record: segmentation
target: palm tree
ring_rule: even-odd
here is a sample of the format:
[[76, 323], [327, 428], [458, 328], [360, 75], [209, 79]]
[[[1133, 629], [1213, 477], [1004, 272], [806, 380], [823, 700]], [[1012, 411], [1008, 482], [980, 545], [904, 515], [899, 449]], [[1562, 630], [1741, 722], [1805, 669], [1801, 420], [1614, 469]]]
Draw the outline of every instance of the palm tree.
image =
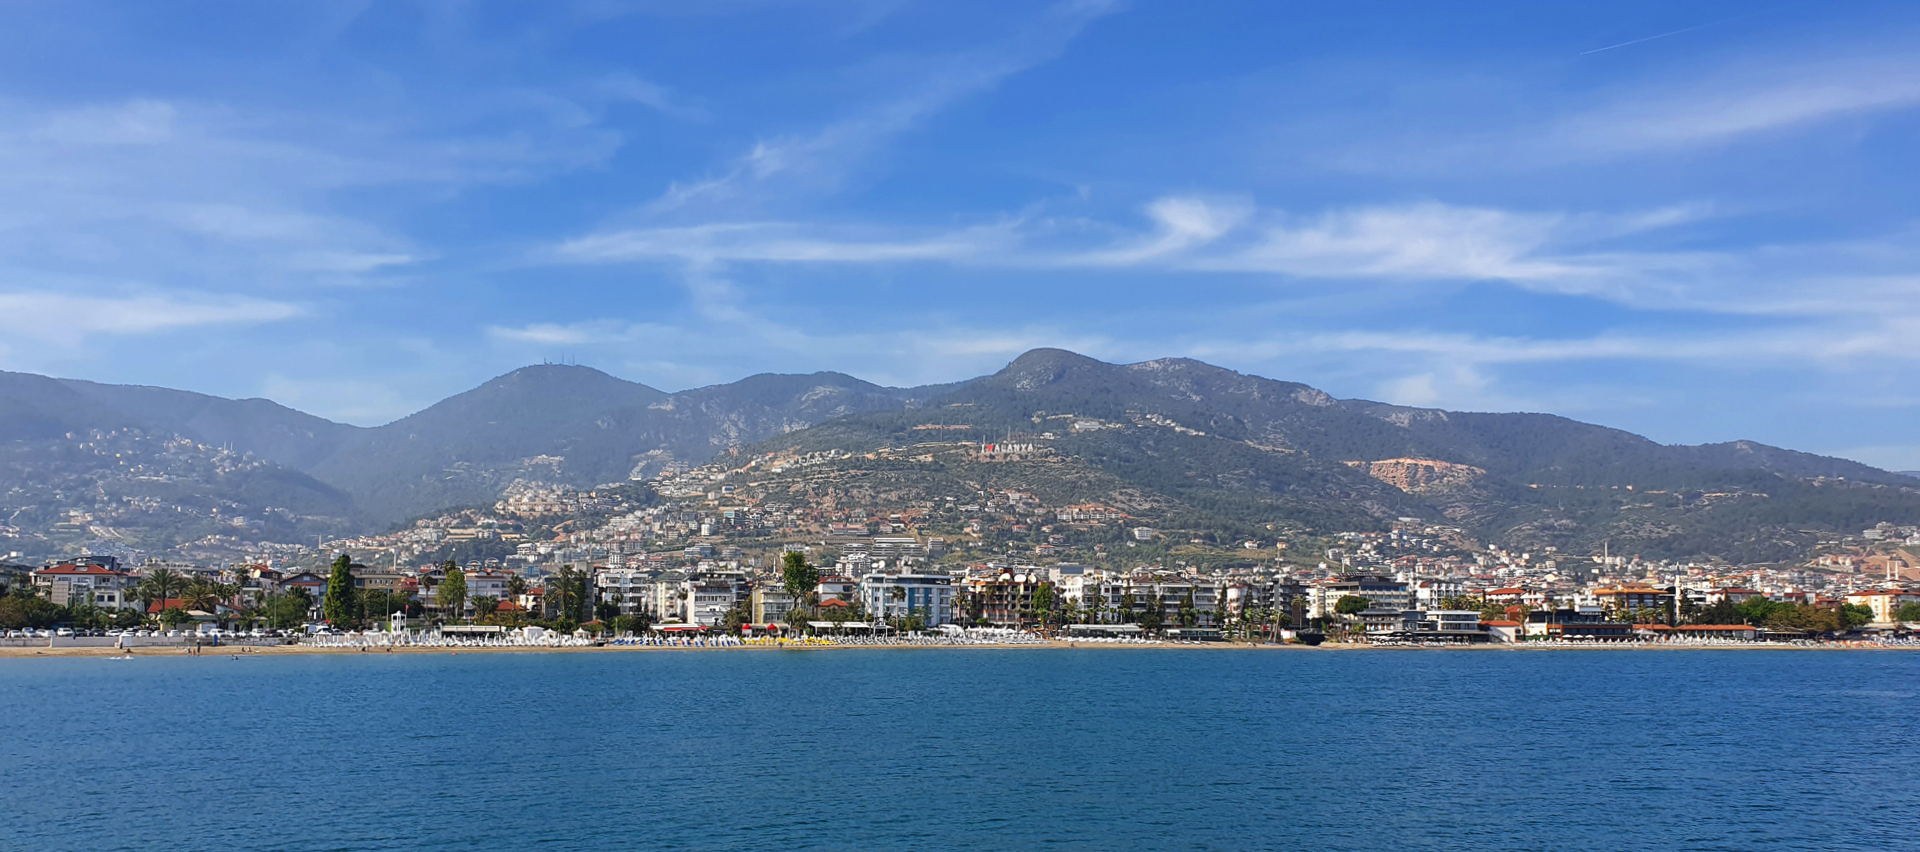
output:
[[553, 591], [557, 592], [555, 603], [559, 609], [559, 617], [565, 618], [569, 616], [572, 610], [572, 598], [574, 591], [574, 568], [570, 565], [563, 565], [557, 574], [557, 581], [554, 585]]
[[220, 600], [220, 590], [217, 584], [209, 582], [204, 578], [197, 577], [187, 584], [181, 595], [183, 607], [189, 610], [199, 610], [209, 612], [216, 611]]
[[184, 578], [177, 572], [164, 567], [155, 569], [146, 576], [136, 588], [136, 595], [142, 602], [145, 609], [150, 609], [155, 601], [161, 601], [163, 605], [165, 601], [176, 597], [184, 584]]

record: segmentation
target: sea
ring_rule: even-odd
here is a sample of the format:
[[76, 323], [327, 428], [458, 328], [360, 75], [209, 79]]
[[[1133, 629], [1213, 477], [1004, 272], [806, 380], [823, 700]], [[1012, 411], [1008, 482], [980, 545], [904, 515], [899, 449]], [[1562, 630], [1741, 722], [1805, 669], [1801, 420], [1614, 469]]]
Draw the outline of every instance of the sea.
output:
[[1920, 653], [1727, 650], [1405, 651], [930, 648], [193, 657], [0, 660], [0, 850], [1026, 850], [1920, 850]]

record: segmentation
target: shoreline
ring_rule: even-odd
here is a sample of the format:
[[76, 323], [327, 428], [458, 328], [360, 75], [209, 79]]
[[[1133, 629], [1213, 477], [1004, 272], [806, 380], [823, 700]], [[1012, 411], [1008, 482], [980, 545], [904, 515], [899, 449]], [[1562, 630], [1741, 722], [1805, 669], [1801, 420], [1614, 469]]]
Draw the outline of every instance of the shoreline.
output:
[[395, 646], [391, 648], [323, 647], [300, 645], [255, 645], [202, 646], [200, 655], [188, 654], [189, 646], [139, 646], [130, 654], [115, 647], [0, 647], [0, 659], [105, 658], [246, 658], [270, 656], [433, 654], [440, 655], [523, 653], [739, 652], [796, 652], [866, 650], [1090, 650], [1125, 649], [1169, 651], [1259, 651], [1328, 652], [1375, 651], [1385, 652], [1534, 651], [1917, 651], [1920, 646], [1850, 646], [1708, 645], [1472, 645], [1445, 647], [1381, 647], [1364, 644], [1326, 643], [1319, 646], [1244, 643], [1164, 644], [1142, 645], [1074, 642], [1051, 640], [1039, 643], [956, 645], [753, 645], [726, 647], [636, 646], [546, 647], [534, 646], [474, 647]]

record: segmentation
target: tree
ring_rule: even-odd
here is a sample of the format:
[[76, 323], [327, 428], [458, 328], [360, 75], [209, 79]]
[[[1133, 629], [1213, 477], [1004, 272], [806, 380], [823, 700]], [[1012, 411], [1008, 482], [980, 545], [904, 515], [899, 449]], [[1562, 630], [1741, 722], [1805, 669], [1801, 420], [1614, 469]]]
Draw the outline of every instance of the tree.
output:
[[1351, 595], [1345, 595], [1336, 600], [1334, 609], [1336, 613], [1349, 616], [1358, 614], [1365, 611], [1371, 607], [1371, 601], [1366, 597]]
[[568, 615], [576, 621], [586, 621], [594, 599], [591, 590], [591, 574], [587, 571], [577, 571], [574, 580], [574, 594], [570, 597], [574, 603], [574, 611]]
[[151, 609], [155, 601], [163, 602], [177, 597], [185, 584], [185, 578], [177, 572], [166, 568], [158, 568], [150, 572], [146, 576], [136, 588], [136, 596], [143, 602], [143, 609]]
[[1844, 604], [1841, 611], [1845, 626], [1850, 629], [1862, 627], [1874, 621], [1874, 612], [1870, 606], [1856, 604]]
[[202, 577], [197, 577], [187, 583], [181, 594], [182, 603], [186, 609], [212, 613], [216, 612], [220, 602], [220, 591], [215, 584]]
[[302, 587], [294, 587], [280, 597], [273, 612], [277, 627], [289, 627], [306, 621], [310, 618], [314, 603], [308, 590]]
[[159, 615], [160, 621], [169, 628], [175, 627], [192, 620], [191, 616], [181, 607], [176, 606], [163, 609]]
[[1138, 617], [1137, 622], [1144, 631], [1151, 633], [1159, 631], [1163, 625], [1163, 615], [1160, 607], [1152, 606], [1143, 610]]
[[50, 601], [33, 594], [31, 589], [23, 587], [0, 600], [0, 628], [40, 628], [51, 626], [60, 614], [61, 609]]
[[1751, 625], [1761, 625], [1767, 623], [1778, 612], [1793, 609], [1791, 604], [1776, 602], [1764, 597], [1756, 596], [1741, 602], [1736, 608], [1742, 621]]
[[746, 601], [740, 601], [727, 611], [723, 618], [723, 626], [726, 631], [738, 636], [742, 631], [742, 627], [751, 621], [751, 611]]
[[527, 592], [528, 586], [526, 579], [518, 573], [514, 573], [509, 578], [507, 585], [507, 591], [510, 597], [517, 600]]
[[1032, 610], [1044, 635], [1049, 626], [1058, 621], [1058, 612], [1062, 599], [1052, 583], [1043, 582], [1036, 589], [1032, 597]]
[[358, 612], [358, 595], [351, 570], [351, 559], [343, 552], [334, 560], [325, 593], [323, 614], [327, 622], [337, 627], [355, 626]]
[[557, 609], [557, 617], [577, 622], [585, 619], [585, 595], [586, 575], [569, 565], [563, 565], [554, 578], [550, 606]]
[[1901, 605], [1896, 611], [1895, 616], [1896, 620], [1903, 622], [1920, 622], [1920, 602], [1910, 602]]
[[382, 619], [388, 618], [395, 612], [407, 612], [413, 604], [411, 597], [404, 591], [379, 589], [367, 589], [360, 592], [360, 610], [363, 620], [377, 616]]
[[1467, 595], [1445, 596], [1441, 601], [1441, 608], [1449, 610], [1482, 610], [1486, 603], [1483, 598]]
[[805, 554], [797, 551], [788, 551], [782, 555], [782, 586], [792, 597], [797, 606], [808, 600], [818, 587], [820, 577], [818, 569], [807, 561]]
[[484, 595], [474, 596], [472, 601], [477, 618], [485, 619], [492, 616], [498, 608], [500, 603], [499, 599]]
[[463, 614], [467, 596], [467, 588], [464, 578], [464, 573], [454, 561], [448, 560], [442, 566], [444, 575], [435, 590], [435, 602], [445, 618], [459, 618]]
[[1724, 598], [1698, 611], [1689, 622], [1695, 624], [1731, 624], [1744, 623], [1745, 619], [1742, 614], [1738, 605]]
[[1183, 628], [1190, 628], [1196, 625], [1198, 620], [1198, 613], [1195, 603], [1195, 594], [1193, 588], [1189, 586], [1183, 597], [1177, 613], [1179, 622]]
[[1838, 633], [1848, 629], [1848, 615], [1842, 611], [1804, 604], [1780, 604], [1772, 609], [1765, 623], [1766, 629], [1782, 632]]
[[652, 617], [644, 611], [637, 611], [631, 614], [617, 617], [614, 622], [616, 629], [622, 632], [629, 632], [637, 635], [646, 633], [652, 625]]

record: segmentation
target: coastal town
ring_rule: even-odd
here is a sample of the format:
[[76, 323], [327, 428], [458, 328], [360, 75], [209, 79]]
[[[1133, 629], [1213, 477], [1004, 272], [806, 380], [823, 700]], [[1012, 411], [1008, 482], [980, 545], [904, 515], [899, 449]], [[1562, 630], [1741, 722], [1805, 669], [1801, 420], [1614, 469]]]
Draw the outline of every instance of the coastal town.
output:
[[20, 645], [110, 639], [117, 646], [210, 638], [303, 641], [349, 632], [503, 639], [535, 632], [572, 640], [826, 637], [825, 642], [963, 634], [982, 629], [1052, 640], [1467, 645], [1826, 642], [1903, 642], [1920, 620], [1920, 575], [1913, 566], [1920, 528], [1882, 524], [1830, 543], [1803, 564], [1742, 565], [1645, 560], [1630, 554], [1526, 552], [1473, 541], [1455, 526], [1402, 517], [1386, 530], [1312, 532], [1275, 521], [1271, 538], [1223, 539], [1216, 533], [1149, 527], [1123, 505], [1048, 505], [1029, 492], [984, 490], [906, 504], [860, 501], [843, 488], [805, 488], [807, 470], [844, 454], [821, 452], [668, 467], [644, 482], [580, 489], [518, 481], [491, 507], [436, 514], [385, 534], [319, 542], [303, 552], [282, 546], [237, 563], [207, 564], [116, 554], [86, 554], [0, 565], [0, 641]]

